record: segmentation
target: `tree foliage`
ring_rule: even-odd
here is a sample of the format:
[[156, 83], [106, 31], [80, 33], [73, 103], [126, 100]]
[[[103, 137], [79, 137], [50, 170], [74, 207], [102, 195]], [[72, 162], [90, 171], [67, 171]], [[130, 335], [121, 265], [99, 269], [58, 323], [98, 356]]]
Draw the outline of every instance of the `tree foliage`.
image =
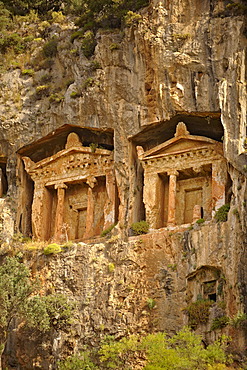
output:
[[9, 23], [10, 21], [10, 13], [5, 7], [3, 3], [4, 2], [0, 2], [0, 31], [4, 30]]
[[141, 338], [137, 336], [132, 336], [128, 338], [124, 338], [119, 341], [115, 341], [112, 337], [108, 338], [103, 342], [99, 351], [100, 359], [104, 366], [108, 368], [122, 369], [126, 368], [126, 363], [130, 363], [130, 359], [134, 358], [133, 354], [139, 353], [141, 358], [146, 358], [146, 363], [143, 368], [146, 370], [175, 370], [173, 369], [185, 370], [189, 369], [194, 370], [202, 370], [219, 366], [223, 369], [226, 368], [223, 364], [231, 363], [231, 357], [227, 355], [225, 351], [228, 338], [224, 336], [219, 340], [210, 345], [206, 348], [203, 347], [201, 337], [193, 333], [188, 327], [185, 327], [171, 338], [167, 337], [164, 333], [151, 334]]
[[77, 355], [71, 356], [66, 359], [67, 360], [61, 361], [58, 365], [58, 369], [61, 370], [96, 370], [99, 368], [91, 361], [89, 352], [85, 351], [81, 352]]
[[84, 31], [89, 30], [89, 29], [95, 31], [99, 28], [119, 28], [123, 22], [126, 15], [128, 11], [137, 11], [143, 7], [147, 6], [149, 4], [149, 0], [97, 0], [93, 1], [89, 0], [71, 0], [70, 9], [80, 15], [77, 22], [78, 26], [82, 27]]
[[38, 293], [39, 289], [39, 284], [38, 280], [31, 277], [31, 273], [27, 266], [15, 257], [7, 257], [5, 261], [0, 267], [0, 344], [4, 347], [13, 319], [19, 319], [31, 327], [34, 327], [42, 331], [46, 331], [53, 327], [57, 329], [63, 328], [70, 323], [74, 306], [68, 302], [67, 298], [62, 295], [49, 295], [45, 296]]
[[31, 10], [35, 10], [36, 11], [40, 14], [44, 14], [51, 10], [58, 11], [60, 8], [63, 2], [62, 0], [2, 0], [2, 1], [5, 6], [12, 14], [17, 15], [23, 15], [28, 14]]

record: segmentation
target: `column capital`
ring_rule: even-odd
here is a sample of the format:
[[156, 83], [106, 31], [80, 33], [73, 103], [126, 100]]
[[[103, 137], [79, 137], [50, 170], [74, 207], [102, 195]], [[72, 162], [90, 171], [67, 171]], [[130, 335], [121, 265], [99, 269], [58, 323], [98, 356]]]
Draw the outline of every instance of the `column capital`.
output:
[[172, 175], [177, 176], [179, 175], [179, 171], [172, 169], [168, 170], [167, 171], [167, 175], [170, 176]]
[[91, 177], [88, 177], [86, 182], [89, 186], [89, 187], [93, 189], [96, 184], [97, 184], [97, 179], [93, 176], [89, 176]]
[[58, 183], [60, 184], [55, 184], [54, 188], [57, 189], [66, 189], [69, 187], [67, 185], [63, 183]]

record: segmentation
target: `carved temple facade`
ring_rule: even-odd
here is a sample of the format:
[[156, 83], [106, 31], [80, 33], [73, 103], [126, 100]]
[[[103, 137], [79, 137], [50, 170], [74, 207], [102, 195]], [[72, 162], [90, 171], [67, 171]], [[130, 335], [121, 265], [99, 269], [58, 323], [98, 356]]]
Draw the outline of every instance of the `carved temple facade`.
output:
[[34, 183], [34, 192], [32, 204], [32, 232], [35, 239], [42, 240], [56, 240], [56, 241], [88, 239], [98, 235], [106, 228], [116, 222], [117, 212], [117, 197], [114, 172], [113, 156], [113, 152], [109, 150], [96, 148], [94, 151], [89, 147], [84, 147], [76, 133], [73, 132], [68, 135], [65, 149], [58, 152], [56, 154], [35, 163], [28, 157], [23, 157], [26, 172], [29, 174]]
[[180, 122], [177, 126], [175, 136], [171, 139], [145, 152], [142, 147], [137, 147], [138, 156], [144, 168], [144, 195], [143, 195], [146, 214], [146, 218], [151, 228], [160, 228], [166, 226], [172, 226], [191, 223], [201, 218], [206, 220], [210, 220], [217, 209], [226, 203], [227, 171], [226, 161], [223, 156], [223, 150], [222, 143], [203, 136], [190, 135], [184, 123]]
[[[104, 229], [119, 221], [124, 224], [125, 220], [118, 220], [118, 214], [119, 202], [114, 170], [114, 159], [112, 150], [84, 146], [75, 132], [70, 132], [64, 149], [35, 162], [28, 156], [21, 156], [24, 163], [26, 176], [22, 176], [22, 195], [19, 199], [24, 199], [20, 207], [20, 224], [24, 225], [20, 231], [27, 229], [26, 234], [33, 235], [35, 239], [60, 241], [69, 240], [84, 240], [99, 236]], [[204, 136], [191, 135], [188, 131], [185, 124], [181, 122], [177, 126], [174, 137], [144, 152], [142, 146], [137, 146], [137, 154], [143, 169], [144, 180], [143, 187], [143, 200], [146, 218], [151, 228], [155, 229], [159, 228], [193, 223], [199, 219], [210, 220], [217, 209], [226, 203], [226, 195], [228, 184], [228, 178], [227, 165], [223, 153], [222, 143]]]

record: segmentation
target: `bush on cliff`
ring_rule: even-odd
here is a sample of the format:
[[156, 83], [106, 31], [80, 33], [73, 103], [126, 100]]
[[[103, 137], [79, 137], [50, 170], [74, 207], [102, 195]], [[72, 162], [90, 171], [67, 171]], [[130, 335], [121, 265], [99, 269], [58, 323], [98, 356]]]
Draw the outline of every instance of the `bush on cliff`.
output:
[[142, 220], [143, 221], [136, 222], [131, 225], [131, 228], [135, 236], [136, 235], [140, 235], [148, 233], [149, 229], [149, 225], [146, 221]]
[[226, 222], [228, 218], [228, 213], [230, 209], [230, 204], [228, 203], [222, 206], [216, 211], [215, 216], [214, 216], [216, 221], [219, 222]]

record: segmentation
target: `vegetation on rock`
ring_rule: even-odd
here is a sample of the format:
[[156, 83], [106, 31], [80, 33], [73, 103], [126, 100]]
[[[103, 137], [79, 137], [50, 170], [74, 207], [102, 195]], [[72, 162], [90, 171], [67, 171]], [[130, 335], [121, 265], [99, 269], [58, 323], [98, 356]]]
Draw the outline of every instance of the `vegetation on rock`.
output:
[[131, 225], [131, 228], [134, 234], [135, 235], [139, 235], [148, 233], [149, 229], [149, 225], [147, 221], [141, 220], [143, 221], [136, 222]]
[[39, 293], [39, 284], [38, 280], [31, 277], [31, 272], [21, 260], [16, 257], [6, 257], [5, 261], [0, 267], [0, 345], [3, 353], [9, 332], [14, 329], [13, 322], [16, 320], [23, 322], [30, 327], [36, 328], [42, 331], [47, 331], [52, 327], [61, 328], [71, 323], [72, 313], [74, 306], [68, 302], [67, 298], [60, 294], [49, 295], [45, 296]]
[[228, 203], [224, 205], [219, 208], [215, 214], [215, 216], [214, 216], [217, 222], [226, 222], [228, 217], [228, 213], [230, 209], [230, 204]]
[[113, 224], [106, 229], [101, 232], [101, 237], [104, 237], [110, 233], [116, 225], [117, 224]]
[[169, 338], [163, 333], [150, 334], [141, 338], [134, 335], [128, 338], [124, 338], [119, 341], [114, 340], [114, 338], [108, 336], [102, 344], [99, 353], [101, 362], [105, 368], [113, 368], [117, 369], [124, 368], [129, 368], [136, 360], [140, 366], [141, 361], [145, 370], [171, 369], [207, 369], [211, 366], [221, 366], [222, 369], [226, 367], [222, 364], [231, 363], [231, 357], [226, 355], [225, 351], [228, 338], [224, 336], [219, 340], [210, 345], [205, 349], [202, 344], [202, 338], [189, 330], [186, 326], [171, 338]]
[[54, 243], [47, 245], [44, 249], [43, 251], [45, 255], [54, 254], [56, 254], [62, 252], [62, 248], [61, 245], [55, 244], [57, 243]]
[[209, 317], [209, 310], [212, 305], [214, 302], [210, 300], [206, 300], [200, 299], [196, 301], [189, 304], [188, 306], [184, 311], [188, 316], [189, 320], [189, 324], [191, 328], [195, 329], [199, 324], [207, 322]]
[[61, 361], [58, 365], [58, 369], [61, 370], [96, 370], [99, 368], [91, 361], [89, 352], [85, 352], [81, 352], [77, 355], [71, 356], [66, 359], [67, 360]]

